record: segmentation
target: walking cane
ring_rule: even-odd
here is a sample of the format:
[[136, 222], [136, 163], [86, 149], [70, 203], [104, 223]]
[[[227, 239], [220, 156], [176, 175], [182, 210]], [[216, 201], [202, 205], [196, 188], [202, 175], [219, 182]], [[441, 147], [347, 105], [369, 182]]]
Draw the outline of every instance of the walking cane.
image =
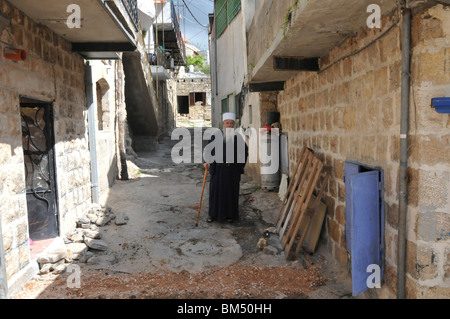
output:
[[197, 218], [195, 227], [196, 226], [197, 227], [198, 226], [198, 222], [201, 208], [203, 193], [205, 185], [205, 184], [207, 173], [208, 168], [206, 166], [205, 170], [203, 182], [203, 185], [201, 195], [199, 206]]

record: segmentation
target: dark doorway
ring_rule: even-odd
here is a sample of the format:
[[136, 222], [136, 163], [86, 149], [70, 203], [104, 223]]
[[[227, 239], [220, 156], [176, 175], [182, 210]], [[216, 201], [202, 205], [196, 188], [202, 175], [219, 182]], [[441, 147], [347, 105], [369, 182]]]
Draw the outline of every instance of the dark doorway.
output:
[[53, 118], [51, 103], [43, 102], [21, 97], [20, 103], [22, 138], [26, 183], [26, 192], [29, 228], [29, 235], [32, 240], [39, 240], [53, 238], [58, 236], [58, 230], [56, 197], [55, 176], [54, 143]]
[[177, 96], [178, 109], [178, 113], [181, 114], [189, 114], [189, 96]]

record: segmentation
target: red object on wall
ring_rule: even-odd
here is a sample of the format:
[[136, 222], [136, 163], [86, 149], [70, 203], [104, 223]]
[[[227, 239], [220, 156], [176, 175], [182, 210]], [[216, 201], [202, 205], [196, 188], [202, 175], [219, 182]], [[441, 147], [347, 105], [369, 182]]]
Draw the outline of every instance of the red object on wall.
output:
[[20, 61], [24, 61], [26, 59], [27, 55], [25, 50], [10, 48], [5, 48], [3, 53], [4, 57], [8, 59]]

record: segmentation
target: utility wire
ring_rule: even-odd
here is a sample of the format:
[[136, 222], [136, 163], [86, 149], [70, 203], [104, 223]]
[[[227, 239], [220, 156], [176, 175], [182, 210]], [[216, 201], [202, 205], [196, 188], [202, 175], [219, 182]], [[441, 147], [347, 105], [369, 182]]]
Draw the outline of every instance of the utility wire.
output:
[[200, 23], [193, 14], [190, 9], [187, 5], [185, 1], [186, 0], [182, 0], [182, 1], [191, 15], [197, 23], [203, 27], [207, 28], [207, 26]]
[[[181, 14], [181, 18], [182, 17], [187, 21], [194, 24], [196, 23], [193, 21]], [[207, 27], [203, 27], [206, 29], [207, 29]]]
[[328, 69], [332, 66], [343, 60], [347, 58], [355, 55], [363, 51], [373, 44], [377, 41], [384, 36], [400, 22], [400, 20], [397, 20], [385, 31], [380, 35], [372, 41], [363, 47], [356, 51], [346, 55], [342, 57], [331, 63], [322, 69], [318, 71], [318, 73], [322, 73], [324, 71]]

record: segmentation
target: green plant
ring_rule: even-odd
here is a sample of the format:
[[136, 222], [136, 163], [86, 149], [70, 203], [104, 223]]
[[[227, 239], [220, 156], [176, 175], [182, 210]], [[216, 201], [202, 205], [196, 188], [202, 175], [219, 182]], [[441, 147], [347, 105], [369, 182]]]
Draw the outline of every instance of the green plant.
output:
[[206, 62], [206, 58], [200, 55], [195, 55], [191, 56], [187, 56], [186, 59], [186, 63], [187, 63], [186, 67], [189, 68], [190, 64], [194, 66], [194, 70], [199, 71], [200, 71], [206, 74], [210, 74], [210, 68], [209, 66], [205, 66], [204, 63]]

